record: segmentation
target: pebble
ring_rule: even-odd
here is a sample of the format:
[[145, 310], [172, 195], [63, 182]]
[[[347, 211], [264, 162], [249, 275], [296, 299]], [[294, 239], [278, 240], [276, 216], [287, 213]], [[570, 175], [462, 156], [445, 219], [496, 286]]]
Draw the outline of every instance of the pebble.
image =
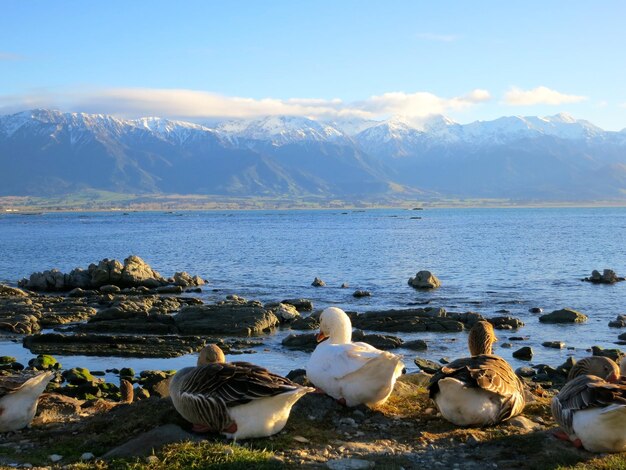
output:
[[301, 443], [306, 443], [310, 442], [308, 439], [302, 436], [296, 435], [298, 436], [293, 436], [293, 440], [294, 440]]
[[155, 455], [150, 455], [145, 458], [145, 462], [149, 464], [156, 464], [159, 462], [159, 458]]
[[54, 463], [58, 462], [63, 459], [63, 456], [56, 454], [52, 454], [48, 456], [49, 460], [53, 462]]
[[89, 452], [86, 452], [81, 455], [80, 460], [86, 461], [94, 459], [94, 454]]

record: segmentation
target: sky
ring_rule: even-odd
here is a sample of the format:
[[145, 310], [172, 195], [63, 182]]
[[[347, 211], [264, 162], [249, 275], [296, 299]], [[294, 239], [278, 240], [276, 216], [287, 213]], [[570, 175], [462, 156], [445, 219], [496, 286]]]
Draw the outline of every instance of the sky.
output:
[[593, 2], [579, 0], [506, 2], [500, 1], [288, 0], [171, 1], [149, 0], [90, 2], [85, 1], [3, 0], [0, 5], [0, 115], [38, 107], [55, 108], [65, 111], [113, 114], [122, 117], [158, 116], [199, 121], [210, 118], [231, 118], [286, 114], [326, 120], [358, 118], [383, 119], [397, 114], [418, 120], [432, 114], [443, 114], [461, 123], [513, 115], [553, 115], [562, 111], [611, 131], [626, 128], [626, 3], [620, 0]]

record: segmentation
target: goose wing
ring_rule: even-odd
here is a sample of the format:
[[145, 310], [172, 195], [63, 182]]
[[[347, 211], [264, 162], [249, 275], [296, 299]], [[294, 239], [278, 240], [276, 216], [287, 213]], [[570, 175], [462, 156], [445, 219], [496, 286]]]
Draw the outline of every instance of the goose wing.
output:
[[604, 407], [616, 404], [626, 405], [626, 378], [621, 379], [615, 383], [609, 383], [599, 377], [591, 375], [583, 375], [577, 377], [570, 381], [564, 386], [556, 397], [554, 397], [551, 403], [551, 411], [556, 421], [571, 434], [573, 434], [572, 424], [575, 411], [598, 407]]
[[525, 404], [524, 386], [511, 367], [504, 359], [494, 355], [480, 355], [471, 357], [458, 359], [443, 367], [433, 375], [428, 386], [430, 398], [434, 398], [439, 391], [438, 381], [450, 376], [464, 383], [468, 387], [479, 388], [497, 395], [501, 398], [501, 407], [498, 419], [505, 420], [519, 413]]
[[232, 422], [227, 408], [247, 403], [253, 400], [278, 395], [301, 387], [288, 379], [272, 373], [266, 369], [246, 362], [234, 362], [232, 363], [217, 363], [204, 365], [180, 370], [170, 384], [170, 392], [177, 410], [187, 419], [197, 424], [203, 424], [216, 431], [221, 431], [229, 427]]
[[183, 393], [219, 398], [229, 407], [247, 403], [255, 399], [274, 396], [299, 388], [299, 385], [262, 367], [245, 362], [210, 364], [197, 367], [189, 373], [180, 388]]
[[17, 392], [21, 389], [32, 379], [46, 372], [34, 371], [23, 371], [19, 373], [5, 373], [4, 375], [0, 375], [0, 398], [11, 393]]

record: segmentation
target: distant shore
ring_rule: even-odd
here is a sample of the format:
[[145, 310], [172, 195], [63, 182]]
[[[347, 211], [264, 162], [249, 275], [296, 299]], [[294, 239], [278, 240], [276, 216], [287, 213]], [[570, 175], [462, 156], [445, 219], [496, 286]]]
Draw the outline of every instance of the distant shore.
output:
[[488, 199], [451, 199], [447, 198], [419, 200], [415, 199], [406, 200], [393, 198], [377, 200], [346, 200], [327, 198], [295, 198], [231, 197], [204, 195], [141, 195], [93, 192], [88, 192], [52, 197], [19, 196], [0, 196], [0, 215], [48, 212], [121, 212], [237, 210], [354, 210], [377, 209], [476, 209], [491, 208], [497, 209], [508, 208], [583, 208], [626, 207], [626, 200], [564, 201]]

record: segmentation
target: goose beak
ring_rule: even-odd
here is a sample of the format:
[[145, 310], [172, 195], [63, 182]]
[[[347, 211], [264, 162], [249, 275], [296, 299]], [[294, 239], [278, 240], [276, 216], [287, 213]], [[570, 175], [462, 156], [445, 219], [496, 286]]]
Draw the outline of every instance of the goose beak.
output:
[[618, 381], [619, 378], [618, 375], [614, 372], [605, 380], [610, 383], [614, 383]]
[[317, 334], [316, 339], [316, 340], [318, 343], [323, 341], [329, 337], [323, 333], [321, 331]]

